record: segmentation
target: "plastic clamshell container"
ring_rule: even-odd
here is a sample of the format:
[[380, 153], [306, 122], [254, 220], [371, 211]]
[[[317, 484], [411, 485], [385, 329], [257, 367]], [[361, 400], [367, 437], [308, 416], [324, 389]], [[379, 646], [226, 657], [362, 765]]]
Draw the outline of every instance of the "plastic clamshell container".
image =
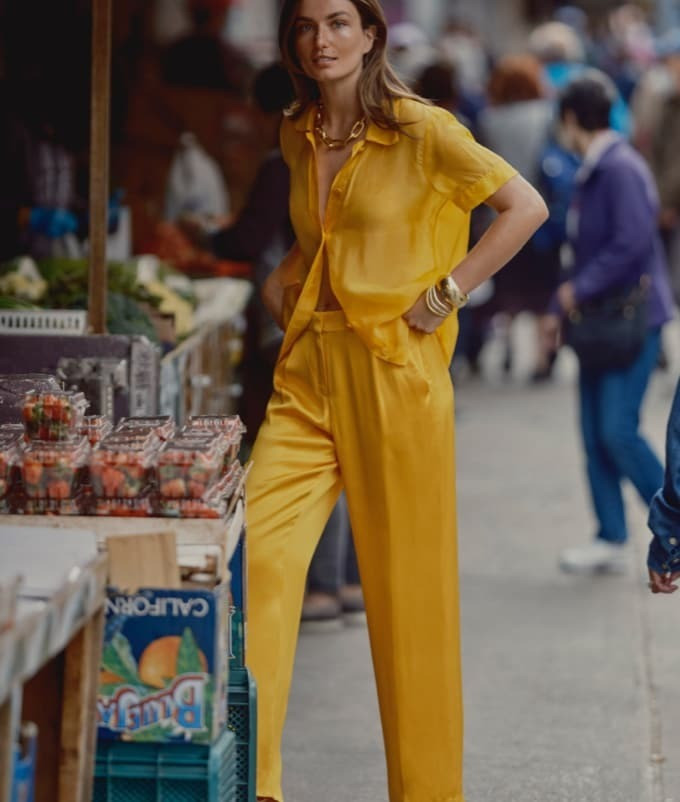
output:
[[94, 504], [92, 511], [94, 515], [101, 516], [124, 517], [151, 517], [155, 515], [156, 507], [153, 496], [149, 494], [136, 498], [96, 498]]
[[238, 415], [226, 416], [199, 415], [188, 418], [184, 431], [188, 432], [195, 431], [209, 431], [222, 433], [226, 441], [225, 466], [227, 466], [237, 458], [240, 449], [242, 436], [246, 432], [246, 428]]
[[116, 432], [140, 432], [153, 431], [157, 437], [164, 441], [171, 439], [176, 434], [176, 426], [174, 420], [171, 416], [149, 416], [145, 417], [131, 417], [121, 418], [116, 427]]
[[221, 477], [209, 487], [200, 499], [188, 498], [159, 498], [159, 511], [162, 516], [167, 517], [216, 519], [225, 517], [230, 502], [241, 478], [243, 470], [239, 463], [234, 463], [229, 473]]
[[113, 425], [108, 417], [101, 415], [93, 415], [89, 416], [84, 416], [82, 425], [79, 430], [80, 435], [87, 437], [91, 446], [95, 446], [111, 433]]
[[74, 437], [80, 429], [88, 403], [83, 393], [61, 392], [42, 393], [31, 391], [25, 395], [22, 413], [22, 417], [28, 439], [52, 442], [66, 441]]
[[25, 492], [28, 498], [41, 499], [67, 499], [75, 496], [82, 482], [84, 469], [88, 463], [90, 448], [86, 438], [81, 437], [68, 442], [34, 441], [28, 444], [22, 456], [21, 470]]
[[133, 430], [120, 432], [115, 430], [102, 440], [101, 445], [103, 447], [124, 446], [151, 453], [156, 451], [161, 447], [162, 443], [155, 433], [150, 430], [135, 432], [131, 431]]
[[[95, 497], [103, 498], [136, 499], [146, 493], [153, 478], [153, 472], [158, 452], [146, 439], [136, 442], [113, 437], [104, 439], [92, 453], [90, 464], [90, 480]], [[156, 438], [152, 435], [152, 441]]]
[[190, 498], [199, 499], [203, 497], [209, 487], [220, 475], [223, 463], [223, 453], [216, 444], [197, 438], [181, 438], [167, 442], [159, 453], [158, 464], [158, 480], [160, 495], [165, 498]]
[[8, 493], [16, 478], [16, 470], [20, 464], [21, 460], [21, 451], [18, 439], [12, 436], [6, 438], [0, 434], [0, 498], [5, 497]]
[[78, 493], [75, 497], [63, 499], [47, 498], [26, 498], [21, 506], [21, 511], [27, 515], [47, 515], [76, 516], [85, 514], [87, 510], [86, 501], [86, 496], [82, 493]]

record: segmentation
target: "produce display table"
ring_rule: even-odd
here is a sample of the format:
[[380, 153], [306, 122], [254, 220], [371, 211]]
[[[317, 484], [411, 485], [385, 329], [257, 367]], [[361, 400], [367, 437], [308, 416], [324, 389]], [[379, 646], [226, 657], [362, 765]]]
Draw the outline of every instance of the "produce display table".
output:
[[[102, 555], [72, 570], [67, 581], [46, 599], [19, 597], [15, 625], [0, 636], [0, 802], [9, 802], [12, 782], [13, 750], [18, 722], [21, 716], [38, 724], [40, 735], [39, 768], [36, 791], [36, 802], [90, 802], [95, 740], [95, 706], [102, 639], [107, 570], [107, 557]], [[0, 523], [7, 524], [16, 516], [4, 516]], [[44, 517], [38, 524], [45, 526]]]
[[179, 554], [194, 547], [213, 546], [222, 546], [224, 563], [221, 567], [226, 567], [236, 548], [244, 523], [244, 502], [240, 498], [231, 513], [224, 519], [179, 519], [164, 517], [148, 517], [144, 518], [93, 516], [48, 516], [8, 515], [0, 517], [0, 524], [35, 526], [46, 526], [69, 529], [83, 529], [96, 533], [101, 548], [105, 548], [106, 538], [111, 536], [155, 533], [171, 531], [175, 533]]

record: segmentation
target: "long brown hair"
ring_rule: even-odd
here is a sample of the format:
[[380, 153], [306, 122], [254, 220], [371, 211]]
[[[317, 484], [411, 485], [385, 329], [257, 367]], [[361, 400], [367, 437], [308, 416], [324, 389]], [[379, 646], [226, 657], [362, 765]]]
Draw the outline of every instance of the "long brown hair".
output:
[[[398, 98], [408, 98], [424, 103], [428, 102], [411, 91], [397, 75], [387, 59], [387, 21], [378, 0], [349, 0], [359, 13], [363, 30], [373, 26], [376, 34], [372, 49], [364, 58], [364, 65], [359, 81], [359, 98], [363, 113], [368, 120], [383, 128], [401, 131], [404, 125], [397, 119], [393, 101]], [[301, 116], [311, 103], [315, 102], [320, 96], [318, 84], [304, 73], [297, 57], [295, 45], [295, 23], [300, 0], [284, 0], [280, 16], [278, 39], [283, 63], [289, 71], [296, 91], [296, 101], [288, 108], [287, 116], [295, 119]]]

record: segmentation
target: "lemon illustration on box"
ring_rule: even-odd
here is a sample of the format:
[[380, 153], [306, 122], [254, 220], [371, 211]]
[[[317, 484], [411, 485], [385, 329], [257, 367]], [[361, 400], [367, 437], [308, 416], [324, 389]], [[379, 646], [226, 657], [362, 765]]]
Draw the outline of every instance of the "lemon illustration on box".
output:
[[227, 712], [229, 600], [227, 584], [221, 584], [210, 590], [144, 589], [132, 595], [110, 592], [107, 599], [105, 638], [101, 664], [97, 705], [98, 732], [99, 738], [138, 741], [211, 743], [219, 734], [225, 725]]

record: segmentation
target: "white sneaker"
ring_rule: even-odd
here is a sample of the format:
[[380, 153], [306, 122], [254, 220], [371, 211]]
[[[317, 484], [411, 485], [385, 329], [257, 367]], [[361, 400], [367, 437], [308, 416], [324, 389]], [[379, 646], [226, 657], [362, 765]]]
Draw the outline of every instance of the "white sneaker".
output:
[[561, 553], [559, 563], [562, 570], [566, 572], [583, 574], [596, 573], [624, 573], [627, 569], [627, 550], [625, 545], [608, 542], [601, 539], [597, 539], [583, 546], [567, 549]]

